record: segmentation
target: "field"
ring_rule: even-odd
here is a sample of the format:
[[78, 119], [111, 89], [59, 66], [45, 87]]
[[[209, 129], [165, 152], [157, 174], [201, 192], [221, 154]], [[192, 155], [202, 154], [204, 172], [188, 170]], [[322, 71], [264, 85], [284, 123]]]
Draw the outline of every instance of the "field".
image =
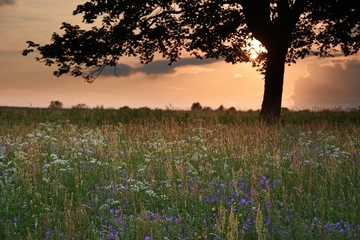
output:
[[95, 109], [26, 109], [0, 107], [0, 239], [215, 239], [360, 239], [360, 114], [359, 110], [345, 111], [339, 110], [315, 112], [283, 112], [283, 122], [277, 125], [265, 126], [258, 123], [258, 112], [193, 112], [166, 110], [134, 109], [117, 110]]

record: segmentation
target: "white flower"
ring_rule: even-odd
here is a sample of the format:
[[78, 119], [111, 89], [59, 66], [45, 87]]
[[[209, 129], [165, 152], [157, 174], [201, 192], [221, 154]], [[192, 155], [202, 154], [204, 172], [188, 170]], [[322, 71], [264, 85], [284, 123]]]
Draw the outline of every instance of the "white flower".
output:
[[52, 153], [50, 154], [50, 158], [54, 159], [52, 160], [57, 160], [58, 158], [56, 154]]
[[157, 196], [156, 195], [156, 193], [152, 190], [146, 190], [145, 193], [150, 196], [153, 197]]

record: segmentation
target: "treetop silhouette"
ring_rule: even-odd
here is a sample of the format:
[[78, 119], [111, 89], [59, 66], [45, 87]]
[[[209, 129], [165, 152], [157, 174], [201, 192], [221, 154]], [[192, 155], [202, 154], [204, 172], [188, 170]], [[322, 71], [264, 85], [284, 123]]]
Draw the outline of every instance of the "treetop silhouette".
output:
[[[326, 57], [339, 50], [346, 55], [357, 53], [360, 43], [360, 1], [347, 0], [187, 0], [92, 0], [77, 6], [73, 14], [83, 14], [83, 22], [95, 25], [89, 30], [82, 29], [77, 25], [62, 23], [63, 35], [53, 33], [50, 44], [41, 45], [28, 40], [28, 48], [23, 51], [23, 56], [37, 50], [39, 54], [36, 60], [50, 66], [54, 64], [59, 68], [53, 73], [57, 76], [70, 72], [74, 76], [83, 76], [88, 82], [92, 82], [106, 66], [114, 66], [125, 57], [137, 57], [141, 63], [149, 63], [153, 61], [156, 53], [160, 53], [162, 57], [169, 60], [169, 64], [180, 59], [182, 53], [188, 52], [197, 58], [221, 58], [230, 63], [250, 62], [265, 74], [265, 89], [260, 115], [262, 120], [269, 122], [279, 119], [280, 115], [285, 64], [292, 64], [310, 54]], [[257, 58], [251, 59], [250, 44], [253, 38], [259, 40], [267, 50], [259, 53]]]

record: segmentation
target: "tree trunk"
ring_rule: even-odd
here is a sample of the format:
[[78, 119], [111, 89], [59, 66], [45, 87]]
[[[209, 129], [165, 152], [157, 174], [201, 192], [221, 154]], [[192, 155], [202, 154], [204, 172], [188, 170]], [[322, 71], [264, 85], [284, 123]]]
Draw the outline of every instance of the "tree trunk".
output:
[[280, 116], [282, 96], [283, 88], [283, 82], [285, 66], [285, 61], [287, 50], [287, 44], [278, 43], [276, 46], [268, 47], [267, 49], [268, 53], [266, 70], [265, 77], [265, 83], [263, 100], [260, 115], [260, 120], [266, 123], [274, 123], [280, 121]]
[[280, 117], [281, 104], [283, 88], [283, 81], [284, 75], [286, 54], [293, 38], [292, 33], [295, 26], [299, 20], [300, 14], [304, 12], [306, 1], [293, 1], [291, 8], [286, 1], [281, 1], [277, 4], [278, 8], [277, 17], [275, 18], [269, 16], [271, 11], [270, 8], [269, 1], [261, 1], [239, 0], [238, 1], [243, 8], [246, 24], [254, 37], [262, 43], [268, 51], [267, 58], [267, 63], [265, 77], [265, 87], [262, 105], [260, 115], [260, 120], [267, 123], [271, 123], [279, 121]]

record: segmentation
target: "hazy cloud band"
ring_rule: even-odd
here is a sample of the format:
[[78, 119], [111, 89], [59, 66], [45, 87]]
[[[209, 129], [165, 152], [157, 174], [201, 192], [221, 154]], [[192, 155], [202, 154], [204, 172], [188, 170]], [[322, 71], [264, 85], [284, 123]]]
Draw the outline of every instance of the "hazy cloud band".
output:
[[0, 7], [3, 6], [8, 5], [12, 5], [16, 4], [16, 1], [18, 0], [0, 0]]
[[139, 66], [133, 67], [129, 65], [121, 63], [115, 67], [105, 67], [100, 76], [109, 76], [128, 77], [136, 73], [142, 73], [148, 75], [160, 75], [171, 74], [175, 73], [175, 69], [180, 67], [187, 66], [195, 66], [211, 64], [220, 61], [224, 61], [221, 59], [205, 59], [201, 60], [193, 58], [186, 58], [173, 62], [170, 66], [168, 60], [157, 60], [152, 62], [148, 64], [144, 64]]

